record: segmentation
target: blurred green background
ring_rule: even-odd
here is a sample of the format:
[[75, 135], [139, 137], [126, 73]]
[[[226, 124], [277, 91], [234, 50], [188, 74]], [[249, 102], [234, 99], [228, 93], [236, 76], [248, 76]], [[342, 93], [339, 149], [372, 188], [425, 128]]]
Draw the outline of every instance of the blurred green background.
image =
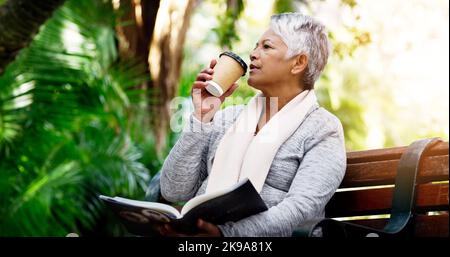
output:
[[[408, 145], [416, 139], [436, 136], [449, 140], [448, 56], [449, 30], [449, 3], [445, 0], [380, 1], [332, 0], [322, 1], [270, 0], [49, 0], [36, 1], [29, 9], [14, 5], [23, 1], [0, 0], [0, 21], [4, 22], [0, 35], [0, 149], [0, 236], [64, 236], [72, 232], [85, 236], [126, 236], [123, 228], [96, 198], [101, 194], [143, 199], [150, 179], [159, 169], [178, 136], [187, 116], [191, 110], [189, 97], [191, 85], [199, 71], [205, 67], [225, 49], [233, 50], [247, 60], [250, 51], [267, 26], [272, 13], [299, 11], [314, 16], [327, 26], [334, 51], [316, 87], [320, 104], [339, 117], [344, 124], [347, 151]], [[256, 92], [248, 86], [244, 77], [237, 92], [227, 99], [223, 107], [245, 103]], [[33, 23], [39, 30], [34, 33], [25, 29], [28, 25], [2, 19], [9, 11], [10, 16]], [[34, 19], [36, 10], [44, 10], [41, 21]]]

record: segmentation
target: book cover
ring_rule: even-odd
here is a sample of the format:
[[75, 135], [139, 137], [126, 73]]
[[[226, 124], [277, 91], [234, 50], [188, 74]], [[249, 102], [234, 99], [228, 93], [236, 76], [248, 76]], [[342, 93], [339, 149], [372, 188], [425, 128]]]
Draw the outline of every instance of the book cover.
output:
[[246, 179], [228, 189], [209, 194], [201, 195], [193, 198], [187, 202], [180, 211], [169, 205], [155, 202], [139, 201], [119, 197], [99, 196], [112, 210], [119, 218], [130, 233], [142, 236], [159, 236], [158, 229], [163, 224], [168, 223], [175, 229], [180, 232], [190, 234], [194, 234], [198, 232], [197, 225], [197, 220], [201, 218], [206, 221], [218, 225], [230, 221], [237, 221], [244, 218], [261, 212], [268, 209], [261, 197], [252, 184], [250, 180]]

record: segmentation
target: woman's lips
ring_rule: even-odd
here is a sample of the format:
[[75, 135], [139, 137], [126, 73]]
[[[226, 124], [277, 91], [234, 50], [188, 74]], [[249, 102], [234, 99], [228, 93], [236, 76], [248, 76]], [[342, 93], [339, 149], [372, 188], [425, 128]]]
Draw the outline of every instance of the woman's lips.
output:
[[254, 72], [260, 69], [260, 68], [252, 64], [250, 64], [250, 72]]

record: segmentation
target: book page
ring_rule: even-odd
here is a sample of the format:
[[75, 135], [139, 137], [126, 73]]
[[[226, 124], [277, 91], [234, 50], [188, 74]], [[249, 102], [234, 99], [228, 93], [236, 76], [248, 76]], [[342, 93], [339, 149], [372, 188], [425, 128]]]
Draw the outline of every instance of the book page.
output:
[[206, 194], [200, 195], [189, 200], [183, 207], [181, 211], [181, 216], [183, 216], [192, 209], [202, 203], [219, 196], [224, 195], [234, 190], [245, 183], [248, 179], [247, 178], [237, 183], [231, 187], [229, 188], [220, 190]]
[[164, 213], [168, 214], [171, 216], [175, 216], [176, 218], [180, 218], [181, 216], [180, 212], [175, 208], [169, 205], [155, 202], [151, 202], [134, 200], [124, 198], [115, 196], [117, 197], [112, 198], [113, 200], [130, 205], [155, 210]]

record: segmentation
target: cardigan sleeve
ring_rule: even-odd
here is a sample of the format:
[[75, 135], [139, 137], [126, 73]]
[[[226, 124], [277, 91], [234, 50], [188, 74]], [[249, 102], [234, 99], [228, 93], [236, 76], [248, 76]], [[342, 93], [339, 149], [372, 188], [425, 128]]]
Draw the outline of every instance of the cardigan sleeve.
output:
[[161, 194], [167, 201], [172, 202], [186, 201], [194, 197], [205, 180], [208, 175], [207, 164], [208, 151], [210, 146], [211, 137], [216, 133], [223, 133], [226, 128], [230, 126], [244, 106], [230, 106], [218, 111], [214, 116], [212, 121], [208, 123], [204, 123], [196, 119], [191, 113], [188, 124], [185, 127], [178, 140], [167, 156], [162, 166], [160, 184], [161, 190]]
[[186, 201], [193, 197], [207, 175], [206, 164], [206, 157], [208, 150], [208, 144], [210, 136], [213, 130], [212, 122], [204, 123], [198, 120], [191, 114], [187, 125], [181, 134], [177, 142], [169, 153], [164, 162], [161, 171], [161, 180], [160, 178], [161, 194], [165, 200], [172, 202]]

